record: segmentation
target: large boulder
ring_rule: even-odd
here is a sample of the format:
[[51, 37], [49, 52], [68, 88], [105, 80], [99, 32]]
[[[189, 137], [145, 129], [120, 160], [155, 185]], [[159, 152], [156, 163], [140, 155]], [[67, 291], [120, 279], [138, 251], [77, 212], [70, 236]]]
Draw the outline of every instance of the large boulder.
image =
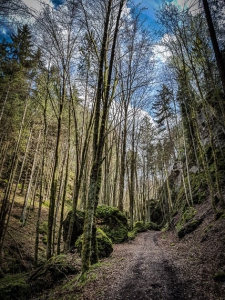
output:
[[[98, 250], [98, 257], [100, 258], [109, 257], [110, 255], [113, 251], [112, 241], [110, 239], [101, 229], [97, 227], [96, 231], [96, 235]], [[80, 255], [81, 255], [82, 249], [83, 236], [80, 236], [77, 240], [75, 244], [75, 247]]]
[[104, 205], [102, 205], [97, 207], [96, 215], [97, 221], [97, 227], [101, 228], [112, 241], [114, 243], [120, 243], [126, 241], [128, 238], [128, 221], [125, 215], [117, 209], [117, 208]]
[[[75, 243], [79, 236], [83, 234], [83, 230], [85, 214], [83, 211], [76, 210], [76, 216], [74, 221], [74, 225], [72, 235], [70, 247], [74, 247]], [[66, 218], [63, 222], [63, 241], [66, 242], [68, 231], [72, 213], [72, 211], [69, 211]]]

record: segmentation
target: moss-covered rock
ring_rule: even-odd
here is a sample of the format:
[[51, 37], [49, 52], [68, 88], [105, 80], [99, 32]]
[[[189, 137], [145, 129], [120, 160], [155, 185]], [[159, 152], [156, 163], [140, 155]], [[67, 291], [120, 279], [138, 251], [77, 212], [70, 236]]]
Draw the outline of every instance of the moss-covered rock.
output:
[[153, 222], [147, 222], [145, 225], [143, 221], [138, 221], [134, 223], [134, 230], [137, 232], [144, 232], [148, 230], [153, 230], [158, 231], [160, 230], [160, 226], [157, 224]]
[[146, 225], [147, 230], [161, 231], [160, 230], [160, 226], [157, 224], [153, 222], [147, 222]]
[[145, 225], [143, 221], [138, 221], [134, 223], [134, 229], [138, 232], [144, 232], [148, 230], [146, 225]]
[[179, 221], [176, 226], [176, 228], [179, 238], [182, 238], [187, 234], [193, 231], [202, 223], [203, 219], [201, 218], [195, 218], [195, 216], [197, 212], [193, 207], [190, 207], [186, 209], [181, 216]]
[[57, 255], [59, 256], [55, 256], [50, 259], [44, 264], [38, 268], [31, 274], [29, 278], [29, 282], [31, 287], [34, 292], [39, 292], [45, 289], [51, 288], [55, 282], [65, 277], [70, 274], [76, 274], [79, 272], [78, 271], [73, 265], [69, 259], [68, 256], [64, 255]]
[[130, 240], [134, 240], [137, 235], [137, 231], [135, 230], [131, 231], [129, 231], [128, 234], [128, 239]]
[[180, 220], [177, 225], [176, 228], [179, 228], [177, 227], [182, 226], [189, 221], [194, 218], [197, 212], [194, 207], [188, 207], [183, 213], [180, 218]]
[[112, 241], [114, 243], [120, 243], [126, 241], [128, 238], [128, 222], [126, 216], [116, 208], [104, 205], [100, 205], [102, 206], [98, 206], [96, 213], [97, 222], [97, 226], [101, 228]]
[[[100, 258], [109, 257], [110, 255], [113, 251], [112, 241], [110, 239], [105, 233], [104, 231], [99, 228], [97, 228], [96, 235], [98, 250], [98, 257]], [[75, 244], [75, 247], [80, 255], [81, 255], [82, 250], [82, 246], [83, 236], [80, 236], [77, 240]]]
[[197, 219], [196, 217], [195, 219], [194, 219], [190, 221], [179, 229], [177, 230], [178, 236], [179, 238], [183, 238], [186, 234], [193, 232], [194, 230], [198, 228], [198, 227], [202, 222], [203, 221], [202, 218]]
[[26, 279], [26, 274], [19, 274], [13, 275], [9, 274], [11, 275], [6, 275], [4, 278], [0, 279], [0, 299], [8, 300], [21, 299], [28, 299], [31, 291]]
[[[77, 210], [76, 212], [76, 216], [74, 221], [74, 225], [72, 235], [70, 247], [74, 247], [76, 241], [81, 234], [82, 236], [84, 223], [85, 213], [82, 211]], [[66, 242], [68, 231], [72, 213], [72, 211], [69, 211], [66, 218], [63, 222], [63, 241]]]

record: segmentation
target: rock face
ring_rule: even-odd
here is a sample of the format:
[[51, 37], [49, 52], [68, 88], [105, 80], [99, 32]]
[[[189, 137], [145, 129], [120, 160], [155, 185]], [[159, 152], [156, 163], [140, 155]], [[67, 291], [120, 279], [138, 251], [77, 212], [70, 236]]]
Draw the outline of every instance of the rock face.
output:
[[[201, 139], [203, 143], [204, 147], [210, 144], [210, 137], [208, 129], [209, 126], [213, 132], [213, 139], [215, 147], [220, 148], [224, 148], [225, 146], [225, 134], [223, 124], [218, 117], [218, 112], [215, 111], [213, 107], [209, 108], [201, 108], [198, 110], [198, 114], [197, 121], [200, 131]], [[212, 102], [212, 99], [207, 99], [211, 102]], [[218, 101], [217, 103], [215, 102], [216, 105], [218, 105]], [[221, 119], [223, 118], [221, 114]]]
[[96, 214], [97, 222], [97, 227], [101, 228], [112, 241], [114, 243], [120, 243], [126, 241], [128, 238], [128, 222], [126, 216], [116, 208], [115, 207], [111, 207], [104, 205], [100, 205], [102, 206], [98, 206]]

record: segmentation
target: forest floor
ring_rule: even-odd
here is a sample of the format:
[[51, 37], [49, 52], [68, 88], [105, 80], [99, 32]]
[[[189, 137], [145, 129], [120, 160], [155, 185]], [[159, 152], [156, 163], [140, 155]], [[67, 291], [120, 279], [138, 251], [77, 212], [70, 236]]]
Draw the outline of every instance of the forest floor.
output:
[[184, 300], [188, 299], [197, 300], [220, 300], [224, 299], [225, 291], [225, 283], [215, 281], [212, 274], [212, 268], [213, 262], [208, 260], [204, 262], [199, 251], [188, 242], [178, 241], [172, 232], [165, 233], [149, 231], [138, 235], [135, 240], [122, 244], [114, 245], [114, 250], [112, 254], [109, 258], [104, 259], [90, 270], [86, 283], [82, 286], [76, 281], [72, 277], [67, 279], [65, 283], [42, 295], [34, 299], [58, 299], [69, 300], [73, 299], [86, 300], [121, 300], [125, 299], [154, 300]]
[[[9, 299], [62, 300], [104, 300], [135, 299], [143, 300], [147, 299], [156, 300], [184, 300], [188, 299], [197, 300], [225, 300], [225, 214], [216, 221], [209, 202], [206, 202], [196, 207], [200, 218], [204, 213], [204, 220], [198, 228], [181, 239], [178, 238], [175, 228], [169, 231], [161, 232], [149, 231], [141, 233], [133, 240], [120, 244], [115, 244], [113, 253], [107, 258], [103, 259], [97, 264], [92, 266], [83, 284], [77, 280], [81, 264], [80, 259], [77, 253], [69, 254], [68, 258], [70, 262], [78, 271], [75, 275], [66, 275], [60, 281], [56, 281], [50, 289], [41, 290], [39, 294], [32, 293], [21, 298], [16, 296]], [[31, 212], [26, 226], [22, 228], [18, 219], [21, 211], [21, 204], [16, 202], [6, 241], [7, 248], [6, 264], [11, 265], [10, 272], [17, 273], [16, 266], [19, 262], [25, 272], [32, 269], [33, 246], [35, 234], [34, 218]], [[42, 219], [43, 225], [47, 218], [47, 207], [43, 212]], [[39, 250], [43, 252], [43, 261], [44, 263], [45, 244], [40, 244]], [[39, 239], [42, 241], [43, 235]], [[11, 256], [11, 261], [7, 259]]]

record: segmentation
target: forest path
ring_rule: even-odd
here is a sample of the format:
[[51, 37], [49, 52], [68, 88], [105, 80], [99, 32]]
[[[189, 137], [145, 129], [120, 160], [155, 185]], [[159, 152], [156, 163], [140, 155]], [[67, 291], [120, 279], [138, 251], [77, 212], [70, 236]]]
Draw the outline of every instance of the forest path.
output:
[[[189, 278], [184, 278], [182, 269], [177, 266], [171, 257], [168, 252], [164, 251], [158, 240], [159, 233], [150, 231], [137, 235], [139, 236], [134, 241], [127, 245], [126, 250], [126, 255], [130, 256], [128, 261], [128, 265], [123, 266], [120, 276], [120, 280], [115, 282], [112, 289], [109, 286], [108, 290], [104, 296], [104, 299], [130, 299], [137, 299], [168, 300], [175, 300], [194, 299], [193, 291]], [[133, 246], [135, 246], [135, 250], [134, 252]]]
[[[72, 288], [66, 289], [60, 286], [37, 299], [60, 300], [147, 300], [224, 300], [225, 283], [215, 283], [210, 272], [210, 267], [213, 263], [212, 260], [206, 261], [201, 249], [193, 237], [187, 241], [176, 238], [169, 232], [162, 232], [148, 231], [139, 234], [134, 240], [119, 244], [115, 244], [113, 253], [107, 258], [101, 260], [99, 264], [93, 265], [87, 275], [87, 279], [86, 284], [81, 285], [77, 282]], [[74, 277], [72, 277], [72, 284], [74, 284]], [[65, 284], [71, 279], [68, 277]]]

